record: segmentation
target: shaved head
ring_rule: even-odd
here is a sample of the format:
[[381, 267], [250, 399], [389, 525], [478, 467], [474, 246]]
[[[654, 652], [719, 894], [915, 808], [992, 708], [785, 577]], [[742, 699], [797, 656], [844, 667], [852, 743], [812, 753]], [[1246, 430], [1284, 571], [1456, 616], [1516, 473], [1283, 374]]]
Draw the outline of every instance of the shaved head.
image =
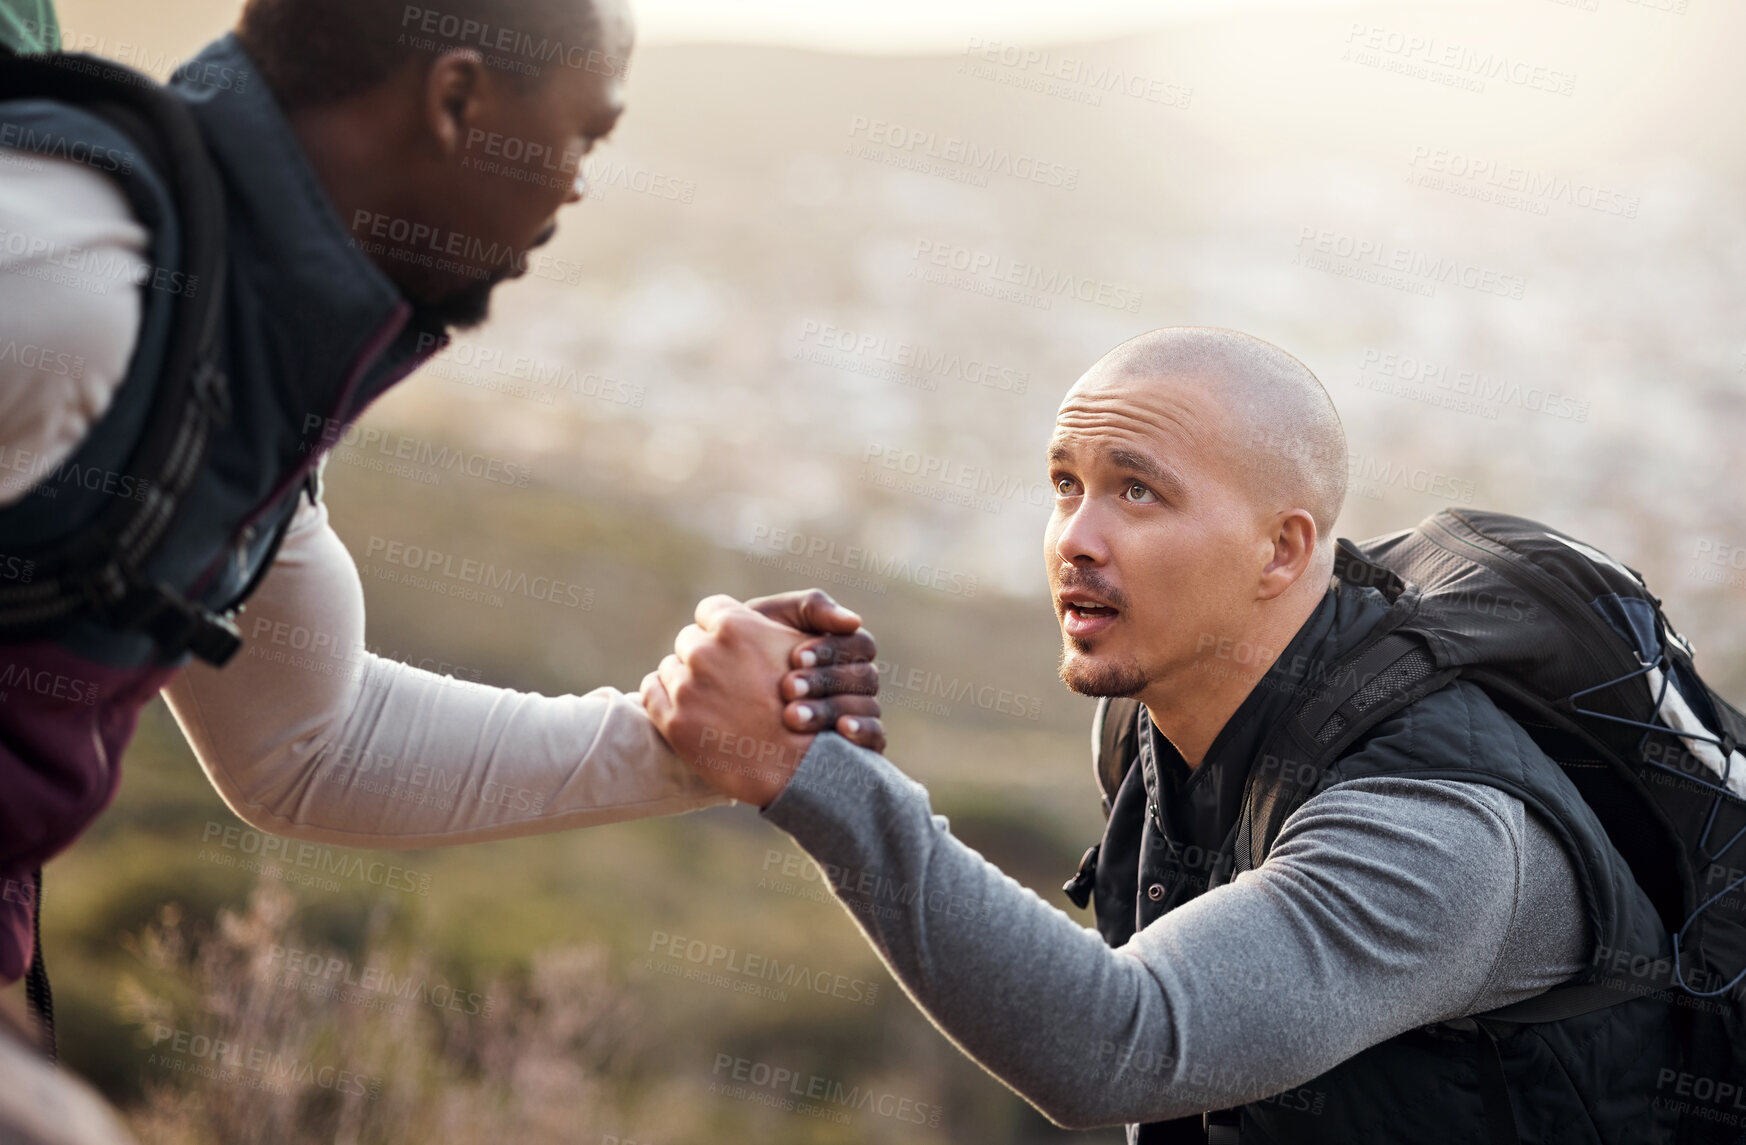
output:
[[1212, 398], [1229, 418], [1222, 430], [1231, 456], [1239, 459], [1257, 507], [1265, 511], [1300, 506], [1313, 515], [1319, 541], [1330, 538], [1346, 494], [1348, 460], [1344, 429], [1332, 402], [1319, 380], [1301, 361], [1269, 342], [1237, 331], [1212, 327], [1166, 327], [1140, 335], [1110, 350], [1085, 376], [1085, 381], [1149, 381], [1193, 387]]
[[1180, 327], [1156, 330], [1122, 343], [1103, 357], [1071, 387], [1060, 406], [1048, 456], [1055, 508], [1044, 538], [1045, 559], [1063, 636], [1061, 678], [1080, 694], [1138, 697], [1192, 767], [1227, 718], [1329, 592], [1334, 553], [1332, 530], [1346, 494], [1347, 458], [1343, 429], [1327, 393], [1303, 363], [1268, 342], [1226, 329]]

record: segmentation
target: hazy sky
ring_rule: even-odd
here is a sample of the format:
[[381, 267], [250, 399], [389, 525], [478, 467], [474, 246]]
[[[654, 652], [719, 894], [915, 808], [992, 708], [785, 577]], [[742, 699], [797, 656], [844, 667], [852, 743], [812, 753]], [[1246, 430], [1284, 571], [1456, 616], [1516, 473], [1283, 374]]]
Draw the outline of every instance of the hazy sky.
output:
[[862, 52], [958, 51], [969, 37], [1010, 38], [1035, 42], [1086, 41], [1163, 27], [1180, 22], [1252, 12], [1296, 12], [1385, 7], [1432, 7], [1447, 0], [1194, 0], [728, 0], [633, 0], [641, 36], [647, 42], [719, 41], [781, 43]]

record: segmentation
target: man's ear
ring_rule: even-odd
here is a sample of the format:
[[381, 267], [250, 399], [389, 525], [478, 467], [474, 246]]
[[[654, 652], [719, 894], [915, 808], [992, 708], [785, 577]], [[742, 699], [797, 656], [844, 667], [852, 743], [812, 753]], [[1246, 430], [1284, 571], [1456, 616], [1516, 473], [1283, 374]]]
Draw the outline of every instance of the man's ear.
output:
[[1309, 569], [1314, 557], [1318, 532], [1313, 517], [1307, 510], [1293, 509], [1280, 514], [1273, 523], [1273, 550], [1271, 558], [1262, 570], [1257, 594], [1260, 599], [1273, 599], [1286, 591]]
[[438, 56], [426, 74], [424, 90], [424, 118], [426, 129], [444, 157], [455, 155], [466, 144], [469, 127], [477, 122], [479, 107], [488, 81], [481, 54], [473, 49], [452, 49]]

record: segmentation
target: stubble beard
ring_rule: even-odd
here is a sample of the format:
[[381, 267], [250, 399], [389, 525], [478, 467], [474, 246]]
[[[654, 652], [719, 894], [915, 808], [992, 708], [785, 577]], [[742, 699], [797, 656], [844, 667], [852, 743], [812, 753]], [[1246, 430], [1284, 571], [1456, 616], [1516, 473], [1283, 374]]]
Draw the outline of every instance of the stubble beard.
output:
[[1076, 694], [1094, 697], [1125, 697], [1137, 695], [1151, 682], [1142, 667], [1131, 658], [1114, 662], [1100, 662], [1090, 658], [1089, 649], [1073, 638], [1065, 637], [1063, 647], [1059, 675], [1065, 685]]

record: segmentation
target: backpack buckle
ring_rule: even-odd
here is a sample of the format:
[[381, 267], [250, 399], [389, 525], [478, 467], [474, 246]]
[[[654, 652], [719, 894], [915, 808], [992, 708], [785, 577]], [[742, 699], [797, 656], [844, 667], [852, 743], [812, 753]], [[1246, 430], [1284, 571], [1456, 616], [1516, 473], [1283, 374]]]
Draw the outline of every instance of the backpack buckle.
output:
[[221, 427], [228, 426], [232, 411], [227, 376], [211, 357], [202, 359], [196, 366], [190, 381], [191, 391], [195, 401], [213, 423]]
[[228, 662], [242, 645], [242, 636], [230, 613], [220, 614], [193, 602], [163, 582], [148, 583], [129, 577], [125, 571], [111, 564], [102, 578], [112, 593], [117, 584], [125, 586], [118, 595], [110, 595], [99, 615], [118, 628], [142, 630], [158, 644], [165, 657], [176, 657], [186, 652], [217, 668]]
[[1096, 879], [1096, 866], [1102, 844], [1095, 844], [1086, 850], [1073, 877], [1063, 884], [1062, 890], [1077, 907], [1084, 909], [1089, 905]]

